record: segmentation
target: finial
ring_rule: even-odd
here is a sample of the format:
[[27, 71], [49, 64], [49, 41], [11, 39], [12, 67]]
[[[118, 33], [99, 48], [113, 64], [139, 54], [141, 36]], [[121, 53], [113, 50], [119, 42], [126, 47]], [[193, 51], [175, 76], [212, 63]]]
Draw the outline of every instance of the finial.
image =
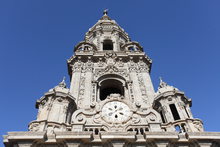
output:
[[160, 83], [164, 82], [162, 81], [162, 77], [159, 77], [160, 81]]
[[107, 15], [108, 13], [108, 9], [105, 9], [103, 12], [104, 15]]
[[159, 77], [160, 81], [159, 88], [162, 88], [167, 86], [167, 82], [166, 84], [162, 79], [162, 77]]
[[62, 82], [66, 83], [65, 82], [65, 78], [66, 79], [64, 75]]
[[62, 81], [59, 83], [59, 87], [61, 87], [66, 88], [65, 77], [66, 76], [64, 76]]

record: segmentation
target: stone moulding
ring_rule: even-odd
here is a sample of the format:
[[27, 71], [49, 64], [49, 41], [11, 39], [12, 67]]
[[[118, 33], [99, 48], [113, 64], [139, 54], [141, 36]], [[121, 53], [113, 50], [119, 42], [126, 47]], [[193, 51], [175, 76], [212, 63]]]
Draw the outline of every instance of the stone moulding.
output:
[[[176, 143], [175, 144], [182, 143], [186, 143], [189, 145], [193, 143], [198, 144], [196, 143], [203, 142], [204, 142], [212, 144], [218, 144], [220, 140], [220, 133], [218, 132], [201, 132], [197, 133], [193, 132], [184, 133], [170, 132], [146, 132], [142, 135], [137, 135], [133, 132], [101, 132], [97, 135], [96, 135], [92, 132], [54, 132], [52, 136], [52, 134], [48, 134], [44, 131], [45, 132], [9, 132], [7, 137], [4, 136], [4, 140], [6, 147], [10, 147], [10, 144], [7, 144], [7, 142], [18, 142], [24, 140], [28, 142], [36, 143], [40, 143], [47, 142], [47, 144], [53, 143], [54, 141], [63, 143], [64, 144], [67, 142], [78, 142], [81, 144], [90, 143], [92, 146], [92, 143], [104, 143], [108, 142], [110, 143], [116, 141], [126, 143], [126, 144], [133, 143], [141, 142], [145, 144], [152, 144], [166, 140], [168, 146], [168, 144]], [[183, 141], [182, 137], [186, 137]], [[48, 137], [49, 135], [49, 139], [48, 141]]]

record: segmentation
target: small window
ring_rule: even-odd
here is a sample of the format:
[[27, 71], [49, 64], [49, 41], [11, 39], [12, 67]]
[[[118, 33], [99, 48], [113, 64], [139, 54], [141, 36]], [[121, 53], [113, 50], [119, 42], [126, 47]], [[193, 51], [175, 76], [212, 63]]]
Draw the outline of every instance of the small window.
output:
[[113, 42], [110, 40], [104, 40], [103, 45], [103, 50], [113, 50]]
[[95, 131], [95, 135], [98, 135], [99, 133], [99, 131], [96, 127]]
[[181, 124], [181, 129], [182, 127], [183, 132], [186, 132], [186, 129], [185, 124]]
[[144, 132], [143, 128], [140, 128], [140, 132], [143, 136]]
[[145, 132], [149, 132], [149, 129], [147, 128], [145, 128]]
[[190, 117], [190, 116], [185, 106], [184, 107], [185, 111], [188, 117], [189, 119]]
[[162, 111], [160, 111], [161, 118], [163, 123], [165, 123], [165, 119], [163, 115]]
[[181, 132], [181, 129], [179, 125], [175, 125], [175, 128], [176, 132]]
[[130, 52], [131, 51], [135, 51], [135, 48], [132, 46], [133, 47], [129, 47]]
[[176, 108], [175, 104], [171, 104], [169, 105], [173, 116], [174, 120], [179, 120], [180, 118], [180, 117]]

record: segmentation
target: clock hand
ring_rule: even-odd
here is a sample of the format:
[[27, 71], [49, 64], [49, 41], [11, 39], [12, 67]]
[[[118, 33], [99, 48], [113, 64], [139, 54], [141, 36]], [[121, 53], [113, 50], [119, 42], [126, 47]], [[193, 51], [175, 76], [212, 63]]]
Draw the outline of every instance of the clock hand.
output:
[[119, 114], [124, 115], [122, 112], [119, 112]]

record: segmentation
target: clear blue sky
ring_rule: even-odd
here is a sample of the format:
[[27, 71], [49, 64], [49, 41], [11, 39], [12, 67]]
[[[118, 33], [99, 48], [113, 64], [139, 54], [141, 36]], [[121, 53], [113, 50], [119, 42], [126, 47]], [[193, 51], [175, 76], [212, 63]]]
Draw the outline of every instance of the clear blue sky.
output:
[[0, 5], [0, 65], [1, 69], [0, 74], [0, 94], [1, 99], [0, 106], [0, 135], [4, 134], [8, 131], [27, 131], [28, 123], [36, 118], [37, 112], [35, 108], [35, 103], [42, 95], [61, 81], [63, 76], [68, 77], [66, 60], [73, 54], [73, 48], [79, 41], [83, 40], [84, 34], [102, 15], [103, 9], [108, 8], [110, 17], [116, 20], [120, 26], [126, 30], [132, 39], [139, 42], [144, 48], [146, 52], [153, 60], [152, 70], [151, 74], [155, 89], [157, 89], [159, 81], [158, 77], [162, 76], [167, 83], [176, 87], [185, 92], [186, 95], [193, 100], [193, 104], [192, 111], [195, 117], [203, 120], [206, 131], [220, 131], [220, 98], [219, 94], [220, 90], [220, 0], [139, 0], [135, 1], [131, 0], [124, 1], [114, 0], [105, 1], [101, 0], [82, 0], [78, 1], [68, 0], [61, 1], [55, 0], [1, 0]]

